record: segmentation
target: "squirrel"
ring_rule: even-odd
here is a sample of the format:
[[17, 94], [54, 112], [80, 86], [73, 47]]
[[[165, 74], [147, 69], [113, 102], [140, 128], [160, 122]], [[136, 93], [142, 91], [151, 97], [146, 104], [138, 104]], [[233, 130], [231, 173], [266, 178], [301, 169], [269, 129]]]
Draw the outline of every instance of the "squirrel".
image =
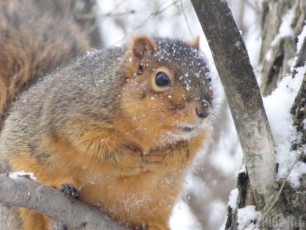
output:
[[[67, 185], [77, 190], [79, 199], [83, 202], [101, 209], [107, 216], [131, 229], [164, 230], [170, 229], [168, 221], [173, 207], [181, 191], [184, 177], [196, 154], [209, 138], [210, 131], [209, 126], [212, 108], [213, 92], [209, 69], [206, 59], [199, 53], [199, 36], [187, 42], [181, 40], [149, 36], [140, 34], [131, 37], [126, 46], [93, 51], [73, 61], [54, 71], [54, 67], [69, 55], [63, 54], [63, 47], [68, 47], [68, 53], [79, 47], [77, 54], [82, 53], [85, 43], [80, 44], [70, 25], [61, 27], [74, 39], [61, 38], [54, 46], [53, 34], [58, 30], [57, 26], [44, 25], [37, 19], [41, 32], [35, 35], [35, 40], [41, 44], [29, 48], [32, 53], [43, 56], [36, 60], [18, 54], [27, 53], [27, 45], [19, 46], [20, 40], [27, 40], [29, 32], [20, 25], [20, 32], [16, 35], [11, 33], [8, 39], [0, 35], [0, 49], [7, 46], [15, 52], [4, 51], [6, 56], [0, 55], [1, 62], [10, 63], [0, 67], [0, 81], [1, 111], [9, 107], [0, 136], [0, 161], [2, 165], [1, 171], [21, 171], [33, 173], [40, 183], [60, 189]], [[47, 217], [30, 209], [20, 208], [19, 213], [22, 220], [24, 230], [49, 230], [49, 221]], [[0, 31], [12, 30], [8, 20], [4, 20], [4, 25], [0, 24]], [[35, 83], [26, 88], [26, 84], [34, 79]], [[24, 62], [26, 67], [19, 66]], [[17, 94], [17, 99], [11, 103]], [[10, 77], [17, 77], [16, 81]]]

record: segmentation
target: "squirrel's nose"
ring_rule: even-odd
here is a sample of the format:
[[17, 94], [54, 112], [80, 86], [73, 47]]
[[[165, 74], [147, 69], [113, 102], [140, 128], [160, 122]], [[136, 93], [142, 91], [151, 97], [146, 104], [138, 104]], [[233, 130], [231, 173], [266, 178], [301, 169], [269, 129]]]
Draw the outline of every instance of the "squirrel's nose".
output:
[[196, 113], [199, 118], [203, 119], [207, 117], [208, 117], [209, 113], [208, 103], [207, 105], [207, 103], [203, 103], [203, 105], [200, 105], [196, 107]]

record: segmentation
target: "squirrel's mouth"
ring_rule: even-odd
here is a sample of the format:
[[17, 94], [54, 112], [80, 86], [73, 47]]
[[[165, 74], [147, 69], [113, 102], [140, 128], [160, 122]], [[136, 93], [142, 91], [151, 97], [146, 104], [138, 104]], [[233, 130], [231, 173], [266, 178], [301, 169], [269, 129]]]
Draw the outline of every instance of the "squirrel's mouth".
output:
[[167, 131], [163, 137], [163, 140], [167, 143], [171, 143], [176, 142], [182, 140], [188, 140], [198, 135], [205, 129], [202, 124], [203, 123], [194, 123], [190, 124], [176, 124], [172, 126], [172, 128]]
[[168, 140], [170, 142], [175, 142], [181, 140], [187, 140], [191, 138], [200, 134], [204, 127], [203, 128], [202, 122], [198, 122], [200, 123], [182, 124], [176, 124], [172, 126], [172, 129], [167, 132], [164, 140]]
[[193, 125], [176, 125], [175, 127], [181, 131], [185, 133], [189, 133], [199, 128], [200, 126], [199, 124], [195, 124]]

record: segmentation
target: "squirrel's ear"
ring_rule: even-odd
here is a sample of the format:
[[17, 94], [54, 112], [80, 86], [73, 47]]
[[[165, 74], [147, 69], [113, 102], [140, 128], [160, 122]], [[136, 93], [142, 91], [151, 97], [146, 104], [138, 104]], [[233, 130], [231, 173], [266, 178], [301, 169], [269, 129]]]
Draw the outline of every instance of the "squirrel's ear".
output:
[[156, 46], [156, 44], [154, 40], [150, 38], [145, 35], [136, 35], [138, 36], [134, 36], [130, 41], [128, 47], [129, 50], [133, 52], [133, 53], [137, 58], [141, 59], [148, 53], [152, 53]]
[[192, 39], [192, 40], [188, 42], [189, 45], [194, 48], [198, 50], [199, 50], [200, 44], [200, 39], [199, 35], [197, 35], [193, 38]]

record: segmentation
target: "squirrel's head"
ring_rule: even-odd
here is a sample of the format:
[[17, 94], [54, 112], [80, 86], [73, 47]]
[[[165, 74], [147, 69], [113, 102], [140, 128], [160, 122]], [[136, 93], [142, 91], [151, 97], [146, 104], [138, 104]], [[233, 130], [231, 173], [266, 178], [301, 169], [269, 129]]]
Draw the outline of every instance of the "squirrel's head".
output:
[[122, 101], [121, 105], [127, 122], [133, 127], [129, 132], [136, 137], [153, 142], [157, 143], [152, 145], [157, 148], [159, 143], [162, 145], [193, 137], [204, 131], [202, 130], [210, 115], [213, 95], [209, 70], [206, 60], [199, 53], [199, 38], [197, 37], [190, 41], [186, 42], [164, 38], [150, 38], [144, 35], [140, 35], [132, 38], [128, 45], [124, 60], [123, 73], [125, 81], [121, 97]]

